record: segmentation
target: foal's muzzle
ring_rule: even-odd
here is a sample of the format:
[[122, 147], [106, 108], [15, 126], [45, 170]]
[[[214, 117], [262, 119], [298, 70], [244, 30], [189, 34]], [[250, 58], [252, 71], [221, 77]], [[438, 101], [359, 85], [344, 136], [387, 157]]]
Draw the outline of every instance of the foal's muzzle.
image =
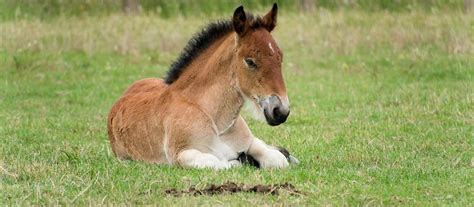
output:
[[274, 95], [271, 96], [260, 101], [260, 105], [263, 109], [266, 120], [269, 125], [274, 126], [280, 125], [286, 121], [288, 116], [289, 116], [290, 110], [288, 104], [283, 104], [281, 100], [278, 96]]

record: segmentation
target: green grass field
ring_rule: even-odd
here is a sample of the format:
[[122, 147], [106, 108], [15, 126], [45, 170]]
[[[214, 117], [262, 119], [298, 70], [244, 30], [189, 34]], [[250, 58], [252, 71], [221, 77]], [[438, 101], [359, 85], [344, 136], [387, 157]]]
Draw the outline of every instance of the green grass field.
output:
[[[320, 10], [313, 13], [300, 14], [282, 12], [274, 35], [284, 53], [284, 73], [292, 108], [290, 119], [283, 126], [273, 127], [251, 119], [250, 113], [244, 112], [254, 134], [269, 143], [286, 147], [300, 159], [301, 164], [284, 170], [258, 170], [248, 167], [220, 171], [183, 169], [135, 162], [120, 162], [113, 157], [106, 134], [106, 116], [113, 103], [132, 81], [147, 77], [163, 77], [168, 67], [193, 33], [211, 18], [178, 17], [163, 19], [156, 15], [124, 16], [116, 14], [91, 17], [63, 17], [47, 20], [23, 19], [0, 21], [0, 204], [24, 205], [29, 204], [112, 204], [211, 205], [418, 205], [427, 206], [440, 205], [469, 206], [474, 202], [474, 16], [454, 11], [367, 12], [354, 10]], [[243, 193], [231, 195], [170, 197], [162, 193], [169, 188], [185, 189], [193, 185], [200, 187], [228, 181], [251, 184], [291, 183], [305, 195], [295, 196], [283, 192], [278, 196]], [[226, 19], [229, 15], [218, 15]]]

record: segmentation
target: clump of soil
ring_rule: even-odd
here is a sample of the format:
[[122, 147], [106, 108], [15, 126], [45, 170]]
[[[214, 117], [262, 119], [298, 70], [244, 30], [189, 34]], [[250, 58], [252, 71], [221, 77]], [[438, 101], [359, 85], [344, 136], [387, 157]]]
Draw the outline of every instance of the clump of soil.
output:
[[260, 193], [265, 194], [278, 195], [280, 190], [284, 190], [288, 191], [291, 195], [301, 195], [302, 193], [298, 190], [291, 184], [287, 183], [267, 185], [255, 185], [237, 184], [233, 182], [227, 182], [221, 185], [217, 185], [213, 184], [203, 189], [196, 189], [195, 187], [191, 187], [187, 190], [183, 190], [171, 189], [165, 190], [165, 194], [174, 196], [193, 195], [191, 196], [206, 195], [231, 194], [241, 192], [247, 192]]

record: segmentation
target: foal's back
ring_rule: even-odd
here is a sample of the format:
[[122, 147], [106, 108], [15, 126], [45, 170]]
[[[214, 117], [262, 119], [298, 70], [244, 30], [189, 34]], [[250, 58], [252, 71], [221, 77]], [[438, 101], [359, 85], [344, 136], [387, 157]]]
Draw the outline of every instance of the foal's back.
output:
[[148, 79], [143, 79], [135, 82], [125, 91], [124, 96], [131, 94], [144, 92], [148, 92], [159, 91], [167, 87], [166, 83], [162, 79], [156, 78], [146, 78]]

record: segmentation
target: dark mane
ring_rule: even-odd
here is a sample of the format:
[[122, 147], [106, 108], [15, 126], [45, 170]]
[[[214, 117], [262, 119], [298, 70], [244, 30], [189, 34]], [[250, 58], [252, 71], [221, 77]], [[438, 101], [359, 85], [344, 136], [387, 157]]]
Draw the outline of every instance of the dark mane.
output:
[[[190, 39], [178, 58], [172, 64], [170, 68], [167, 73], [167, 77], [165, 79], [165, 84], [171, 84], [176, 81], [188, 65], [196, 58], [206, 49], [214, 42], [222, 37], [227, 34], [234, 31], [233, 24], [231, 20], [218, 20], [218, 21], [210, 23], [197, 33]], [[248, 19], [252, 22], [250, 25], [252, 29], [256, 29], [264, 26], [262, 19], [259, 17], [255, 17], [250, 14], [246, 14]]]

